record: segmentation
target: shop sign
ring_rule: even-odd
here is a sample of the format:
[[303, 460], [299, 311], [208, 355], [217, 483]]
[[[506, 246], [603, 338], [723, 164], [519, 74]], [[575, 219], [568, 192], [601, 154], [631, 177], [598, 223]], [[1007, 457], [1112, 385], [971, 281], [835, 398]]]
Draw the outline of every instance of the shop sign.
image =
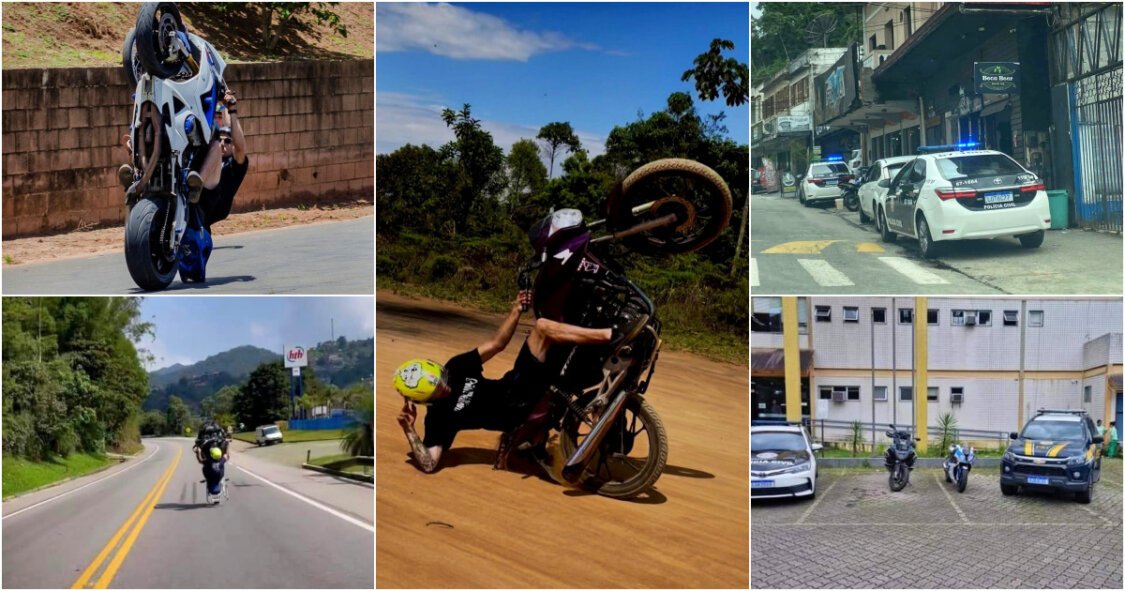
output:
[[1020, 64], [1016, 62], [974, 62], [974, 91], [978, 94], [1020, 94]]

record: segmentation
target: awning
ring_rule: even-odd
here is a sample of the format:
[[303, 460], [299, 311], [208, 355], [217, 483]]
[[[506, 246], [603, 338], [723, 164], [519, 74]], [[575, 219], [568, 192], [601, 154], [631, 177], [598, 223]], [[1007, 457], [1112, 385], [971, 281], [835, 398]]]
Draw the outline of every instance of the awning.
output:
[[1108, 376], [1108, 378], [1110, 387], [1115, 390], [1120, 391], [1123, 389], [1123, 378], [1122, 374], [1112, 374]]
[[985, 41], [1003, 31], [1013, 23], [1030, 17], [1042, 15], [1047, 8], [1040, 3], [947, 3], [934, 14], [882, 64], [873, 71], [872, 78], [879, 84], [900, 84], [913, 87], [918, 80], [928, 78], [952, 61], [979, 48]]
[[[751, 349], [751, 376], [782, 376], [784, 372], [784, 349]], [[813, 350], [800, 350], [800, 369], [802, 377], [807, 377], [812, 360]]]
[[1009, 99], [1005, 99], [985, 106], [980, 113], [980, 117], [986, 117], [1001, 112], [1009, 106]]

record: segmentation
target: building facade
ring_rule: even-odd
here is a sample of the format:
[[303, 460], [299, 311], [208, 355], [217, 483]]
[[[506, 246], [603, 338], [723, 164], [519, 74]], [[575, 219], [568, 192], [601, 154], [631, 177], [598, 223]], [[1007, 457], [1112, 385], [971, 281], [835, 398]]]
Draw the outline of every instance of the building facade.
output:
[[[919, 405], [924, 401], [929, 429], [932, 434], [939, 415], [949, 413], [956, 418], [960, 429], [983, 441], [997, 441], [1000, 435], [1019, 430], [1038, 408], [1083, 408], [1095, 419], [1118, 420], [1122, 411], [1122, 303], [1120, 299], [1049, 299], [927, 298], [925, 311], [916, 308], [916, 298], [862, 297], [816, 297], [798, 299], [798, 343], [801, 353], [801, 415], [828, 423], [827, 439], [847, 437], [849, 422], [912, 425]], [[752, 367], [752, 418], [779, 418], [786, 405], [783, 372], [778, 371], [785, 333], [781, 315], [781, 298], [753, 298], [752, 353], [759, 368]], [[925, 344], [917, 343], [917, 328], [925, 323]], [[915, 384], [925, 382], [926, 393], [915, 392]], [[919, 346], [926, 348], [919, 361]]]

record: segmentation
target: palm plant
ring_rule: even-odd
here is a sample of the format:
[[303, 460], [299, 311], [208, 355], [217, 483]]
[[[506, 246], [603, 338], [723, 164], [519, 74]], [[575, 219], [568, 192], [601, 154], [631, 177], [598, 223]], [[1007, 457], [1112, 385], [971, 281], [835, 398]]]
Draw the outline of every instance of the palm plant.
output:
[[373, 442], [373, 428], [374, 396], [372, 391], [362, 402], [356, 417], [357, 421], [348, 427], [340, 444], [342, 450], [353, 456], [373, 456], [374, 451]]
[[958, 438], [958, 424], [956, 419], [952, 413], [944, 413], [938, 416], [938, 426], [941, 433], [941, 449], [943, 454], [948, 450], [949, 446], [956, 442]]
[[863, 426], [861, 422], [855, 419], [851, 424], [851, 433], [852, 455], [855, 458], [858, 454], [858, 446], [863, 437]]

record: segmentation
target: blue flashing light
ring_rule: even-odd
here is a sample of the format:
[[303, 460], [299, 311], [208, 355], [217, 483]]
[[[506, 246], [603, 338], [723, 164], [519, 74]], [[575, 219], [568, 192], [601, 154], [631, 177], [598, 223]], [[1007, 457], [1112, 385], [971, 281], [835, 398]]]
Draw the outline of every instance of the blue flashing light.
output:
[[825, 157], [824, 162], [843, 162], [843, 156], [838, 154], [833, 154]]
[[920, 146], [916, 148], [916, 153], [921, 154], [970, 150], [979, 149], [981, 146], [981, 142], [971, 141], [952, 144], [948, 144], [928, 146]]

